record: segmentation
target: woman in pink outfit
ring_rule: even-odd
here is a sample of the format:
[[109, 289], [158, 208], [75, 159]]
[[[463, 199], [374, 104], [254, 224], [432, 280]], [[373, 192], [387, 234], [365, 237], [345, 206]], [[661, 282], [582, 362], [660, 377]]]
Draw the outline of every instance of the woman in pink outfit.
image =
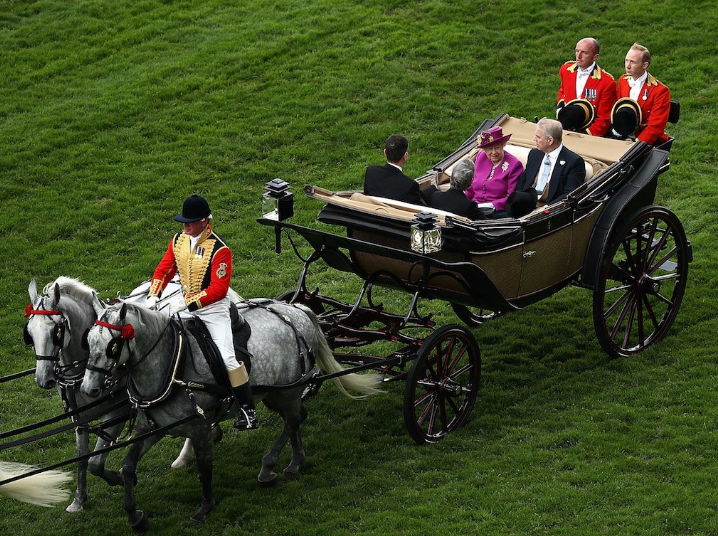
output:
[[495, 212], [491, 217], [504, 217], [507, 198], [514, 190], [518, 180], [523, 171], [523, 166], [517, 158], [503, 149], [510, 138], [512, 134], [504, 135], [500, 126], [496, 126], [480, 134], [478, 147], [483, 150], [477, 154], [474, 175], [472, 183], [464, 193], [482, 208], [494, 208]]

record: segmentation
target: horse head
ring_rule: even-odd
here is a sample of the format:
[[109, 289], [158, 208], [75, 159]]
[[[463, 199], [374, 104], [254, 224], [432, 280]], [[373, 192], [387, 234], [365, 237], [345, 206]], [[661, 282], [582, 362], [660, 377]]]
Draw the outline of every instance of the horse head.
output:
[[32, 303], [27, 306], [25, 313], [28, 320], [23, 333], [25, 343], [34, 347], [36, 358], [36, 369], [35, 378], [39, 387], [47, 389], [54, 387], [56, 382], [55, 375], [55, 368], [60, 359], [62, 351], [68, 347], [70, 340], [70, 321], [60, 308], [61, 293], [59, 285], [55, 283], [51, 293], [38, 294], [36, 282], [33, 278], [29, 284], [28, 291]]
[[81, 391], [88, 396], [97, 397], [119, 368], [127, 363], [133, 351], [134, 339], [135, 334], [133, 325], [127, 319], [128, 310], [136, 307], [125, 303], [120, 303], [105, 308], [104, 304], [95, 296], [93, 306], [98, 318], [85, 335], [83, 342], [89, 354]]

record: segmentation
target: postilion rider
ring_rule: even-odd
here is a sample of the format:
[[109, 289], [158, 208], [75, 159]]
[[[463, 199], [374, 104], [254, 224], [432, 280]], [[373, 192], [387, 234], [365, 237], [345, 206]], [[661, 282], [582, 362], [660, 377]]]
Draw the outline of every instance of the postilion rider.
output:
[[184, 230], [173, 237], [164, 256], [154, 272], [147, 300], [147, 307], [155, 307], [161, 293], [175, 274], [179, 272], [186, 308], [182, 316], [189, 314], [201, 318], [220, 352], [227, 370], [233, 394], [239, 410], [235, 428], [242, 430], [258, 428], [256, 413], [247, 371], [243, 362], [237, 360], [234, 351], [230, 312], [230, 301], [227, 296], [232, 274], [232, 258], [230, 249], [221, 237], [212, 230], [210, 223], [212, 217], [209, 205], [203, 196], [193, 195], [185, 200], [181, 213], [173, 219], [182, 223]]

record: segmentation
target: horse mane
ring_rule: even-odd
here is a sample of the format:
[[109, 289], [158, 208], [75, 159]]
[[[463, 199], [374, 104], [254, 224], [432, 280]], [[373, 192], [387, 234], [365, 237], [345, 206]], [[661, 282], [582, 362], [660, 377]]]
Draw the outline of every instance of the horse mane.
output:
[[[133, 310], [139, 318], [140, 322], [149, 328], [153, 328], [160, 332], [165, 329], [167, 317], [164, 315], [132, 303], [125, 303], [129, 310]], [[110, 307], [111, 310], [119, 311], [123, 305], [121, 302]]]
[[46, 285], [43, 289], [43, 294], [50, 295], [55, 284], [59, 285], [62, 294], [66, 294], [79, 300], [89, 303], [92, 299], [95, 292], [93, 289], [78, 279], [64, 276], [60, 276], [53, 282]]

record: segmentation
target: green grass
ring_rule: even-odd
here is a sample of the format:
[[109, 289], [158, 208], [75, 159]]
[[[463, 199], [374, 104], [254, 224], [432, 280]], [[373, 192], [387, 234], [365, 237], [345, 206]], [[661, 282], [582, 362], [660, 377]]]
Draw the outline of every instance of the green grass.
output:
[[[199, 505], [200, 489], [193, 470], [170, 472], [167, 467], [181, 445], [177, 439], [160, 443], [141, 463], [137, 493], [155, 534], [474, 534], [718, 535], [715, 332], [718, 281], [716, 169], [718, 80], [715, 39], [718, 10], [711, 1], [535, 2], [268, 0], [223, 2], [2, 0], [0, 4], [0, 237], [2, 305], [0, 309], [0, 376], [34, 366], [32, 352], [21, 343], [28, 283], [34, 276], [42, 286], [60, 275], [79, 277], [108, 297], [127, 292], [150, 276], [176, 226], [171, 220], [186, 196], [197, 192], [209, 198], [218, 231], [232, 245], [235, 263], [233, 287], [245, 297], [278, 295], [294, 285], [301, 265], [289, 251], [275, 255], [271, 230], [256, 224], [263, 183], [278, 176], [294, 184], [296, 223], [313, 224], [319, 206], [300, 193], [306, 183], [333, 189], [360, 188], [365, 166], [382, 162], [381, 147], [386, 136], [399, 131], [411, 139], [406, 173], [416, 177], [455, 149], [486, 118], [505, 112], [530, 118], [553, 115], [558, 70], [580, 38], [590, 34], [602, 41], [600, 64], [616, 77], [623, 72], [623, 56], [634, 40], [647, 45], [655, 57], [651, 70], [682, 104], [682, 119], [668, 130], [676, 138], [669, 172], [661, 176], [656, 202], [677, 212], [695, 249], [688, 287], [675, 327], [664, 341], [639, 356], [622, 360], [607, 359], [593, 333], [590, 292], [574, 288], [474, 331], [483, 353], [482, 389], [469, 425], [435, 446], [415, 447], [403, 428], [401, 384], [374, 400], [351, 403], [330, 386], [309, 402], [304, 434], [308, 461], [299, 481], [281, 480], [277, 490], [258, 489], [255, 479], [263, 455], [280, 430], [279, 419], [262, 408], [263, 428], [250, 434], [229, 433], [216, 451], [215, 492], [221, 503], [203, 528], [190, 527], [187, 520]], [[130, 532], [121, 507], [121, 492], [90, 476], [90, 499], [84, 512], [75, 516], [0, 499], [0, 518], [6, 534], [114, 534]], [[58, 393], [41, 391], [27, 378], [0, 386], [2, 431], [58, 413]], [[2, 459], [47, 465], [74, 455], [70, 435], [2, 453]], [[329, 269], [315, 275], [325, 294], [350, 299], [358, 282]], [[441, 325], [458, 322], [445, 303], [423, 303]]]

